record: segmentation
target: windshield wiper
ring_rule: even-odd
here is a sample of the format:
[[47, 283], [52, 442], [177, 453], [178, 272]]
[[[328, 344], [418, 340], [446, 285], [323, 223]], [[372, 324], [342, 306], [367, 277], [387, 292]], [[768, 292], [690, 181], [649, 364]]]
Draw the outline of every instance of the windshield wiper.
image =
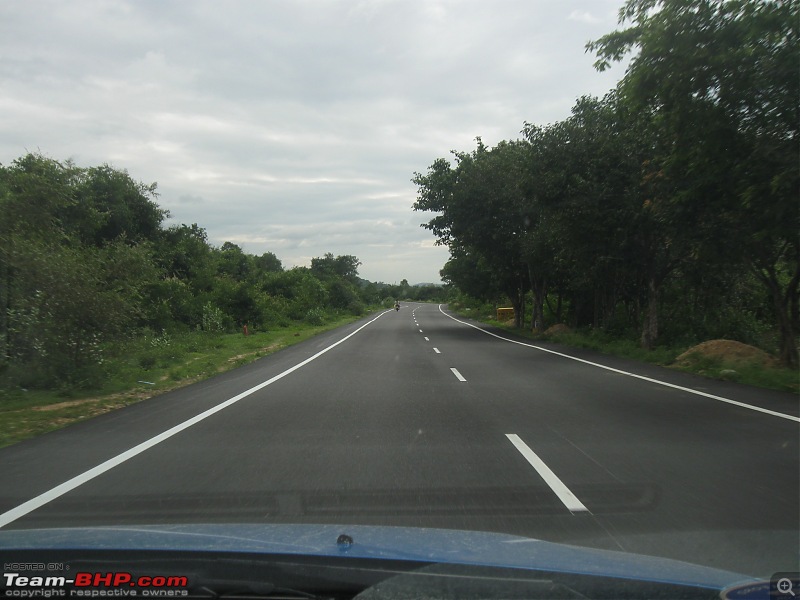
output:
[[321, 596], [300, 590], [277, 586], [267, 581], [237, 580], [210, 580], [204, 581], [190, 592], [190, 598], [204, 598], [224, 600], [241, 599], [248, 600], [336, 600], [333, 596]]

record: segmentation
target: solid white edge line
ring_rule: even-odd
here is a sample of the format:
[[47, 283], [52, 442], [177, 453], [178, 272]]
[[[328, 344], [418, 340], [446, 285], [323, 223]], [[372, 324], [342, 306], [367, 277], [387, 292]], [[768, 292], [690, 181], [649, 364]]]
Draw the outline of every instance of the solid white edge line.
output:
[[462, 382], [466, 382], [466, 380], [460, 373], [456, 368], [452, 368], [450, 369], [458, 380]]
[[444, 312], [440, 303], [439, 309], [442, 314], [457, 322], [474, 328], [486, 334], [508, 342], [532, 348], [613, 372], [679, 390], [767, 414], [800, 423], [800, 417], [793, 416], [711, 394], [632, 373], [597, 363], [538, 346], [503, 337], [472, 324], [458, 319]]
[[268, 386], [304, 366], [345, 341], [391, 310], [383, 312], [346, 336], [308, 358], [265, 381], [191, 418], [145, 441], [37, 496], [0, 515], [0, 528], [20, 518], [130, 459], [237, 402], [242, 399]]
[[527, 461], [538, 473], [558, 497], [570, 512], [590, 512], [587, 508], [547, 465], [516, 434], [506, 434], [506, 436]]

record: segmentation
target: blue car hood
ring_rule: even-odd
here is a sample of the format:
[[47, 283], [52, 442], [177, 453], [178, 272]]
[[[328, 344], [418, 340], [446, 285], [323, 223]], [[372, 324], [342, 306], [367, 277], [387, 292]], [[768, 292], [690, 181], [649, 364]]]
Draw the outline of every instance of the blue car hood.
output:
[[[15, 550], [144, 550], [226, 553], [231, 552], [348, 557], [369, 559], [400, 560], [487, 566], [624, 578], [633, 580], [692, 585], [719, 590], [735, 584], [759, 581], [749, 576], [674, 560], [598, 549], [584, 548], [506, 534], [485, 532], [422, 528], [353, 525], [263, 524], [183, 524], [18, 530], [0, 530], [0, 553]], [[351, 544], [336, 544], [342, 533], [353, 539]]]

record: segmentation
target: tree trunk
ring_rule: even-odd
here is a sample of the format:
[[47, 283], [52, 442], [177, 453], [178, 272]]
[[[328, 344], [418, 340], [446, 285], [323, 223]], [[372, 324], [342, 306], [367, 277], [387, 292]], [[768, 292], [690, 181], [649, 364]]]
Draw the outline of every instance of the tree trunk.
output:
[[531, 331], [541, 331], [544, 322], [543, 315], [543, 303], [540, 297], [534, 292], [534, 297], [531, 310]]
[[780, 361], [783, 366], [788, 367], [797, 367], [799, 362], [798, 349], [795, 341], [795, 337], [791, 322], [785, 311], [778, 315], [780, 336]]
[[779, 358], [782, 365], [786, 367], [798, 367], [798, 350], [796, 342], [796, 332], [793, 326], [792, 305], [792, 290], [790, 286], [785, 295], [781, 293], [780, 285], [775, 277], [769, 277], [766, 281], [776, 315], [778, 328], [780, 336], [780, 354]]
[[544, 325], [544, 305], [546, 293], [546, 283], [543, 277], [537, 278], [535, 275], [534, 270], [529, 264], [528, 269], [529, 282], [532, 290], [533, 300], [531, 324], [532, 331], [540, 331]]
[[534, 296], [534, 302], [533, 315], [531, 325], [532, 331], [542, 331], [544, 328], [544, 301], [545, 289], [543, 283]]
[[657, 341], [658, 335], [658, 297], [659, 287], [655, 275], [651, 275], [648, 280], [648, 304], [646, 313], [643, 322], [641, 341], [641, 348], [648, 350], [652, 350]]
[[786, 367], [797, 367], [800, 361], [798, 354], [797, 340], [799, 319], [797, 314], [800, 290], [800, 256], [794, 266], [794, 271], [784, 288], [780, 283], [781, 278], [775, 265], [777, 261], [773, 259], [767, 260], [754, 260], [751, 265], [757, 277], [768, 291], [775, 314], [776, 323], [780, 337], [780, 353], [779, 358], [782, 365]]
[[556, 308], [554, 310], [551, 304], [550, 299], [548, 294], [545, 294], [545, 301], [547, 306], [549, 310], [555, 317], [557, 323], [562, 323], [562, 293], [559, 291], [557, 294], [556, 304]]
[[600, 293], [597, 287], [595, 287], [593, 295], [593, 308], [592, 325], [593, 329], [598, 329], [601, 327], [600, 318], [600, 300], [599, 302]]
[[522, 328], [522, 324], [523, 310], [522, 300], [519, 294], [511, 296], [512, 307], [514, 311], [514, 328]]
[[557, 295], [557, 304], [555, 313], [557, 322], [560, 323], [562, 322], [562, 293], [559, 291]]

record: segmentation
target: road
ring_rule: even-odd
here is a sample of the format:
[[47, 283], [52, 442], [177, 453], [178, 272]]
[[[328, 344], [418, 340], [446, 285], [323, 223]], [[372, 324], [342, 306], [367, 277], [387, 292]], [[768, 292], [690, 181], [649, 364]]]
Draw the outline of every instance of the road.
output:
[[504, 332], [491, 334], [433, 304], [408, 304], [313, 338], [225, 374], [1, 450], [0, 527], [19, 528], [145, 523], [250, 521], [380, 524], [498, 531], [566, 543], [669, 557], [761, 576], [800, 565], [800, 423], [797, 396], [716, 381], [589, 352], [524, 341]]

